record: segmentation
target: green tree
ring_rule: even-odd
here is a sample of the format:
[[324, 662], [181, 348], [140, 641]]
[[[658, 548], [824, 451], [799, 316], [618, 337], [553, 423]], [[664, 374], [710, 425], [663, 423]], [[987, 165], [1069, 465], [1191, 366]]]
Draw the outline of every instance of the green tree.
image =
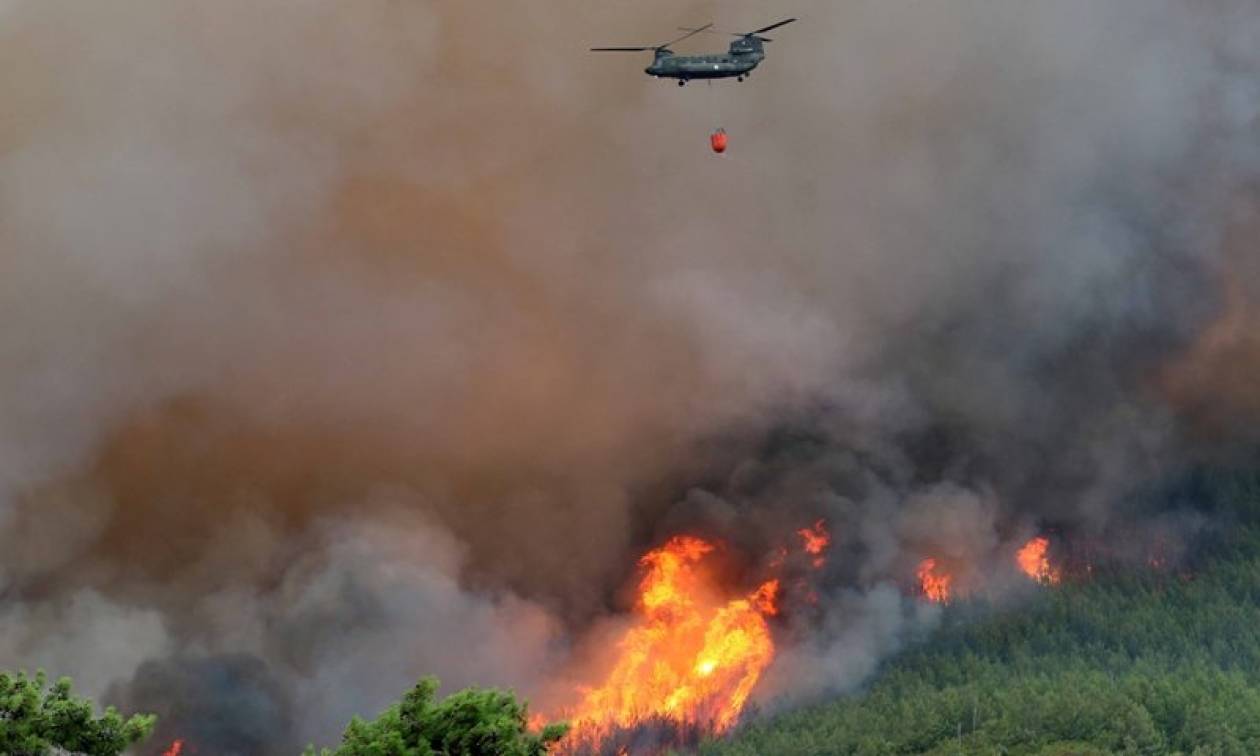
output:
[[72, 684], [68, 678], [62, 678], [49, 689], [44, 672], [40, 672], [32, 679], [21, 673], [16, 676], [0, 672], [0, 753], [12, 756], [43, 756], [52, 752], [91, 756], [118, 756], [129, 746], [146, 738], [152, 731], [155, 720], [154, 716], [138, 715], [125, 720], [112, 706], [99, 718], [95, 717], [93, 703], [72, 695]]
[[1260, 472], [1243, 480], [1249, 501], [1232, 503], [1204, 494], [1231, 527], [1209, 532], [1178, 571], [1167, 571], [1123, 563], [1100, 563], [1089, 577], [1042, 588], [1006, 609], [979, 601], [959, 601], [945, 609], [940, 627], [928, 639], [887, 661], [860, 692], [750, 723], [731, 737], [701, 744], [703, 756], [789, 756], [907, 754], [931, 756], [1079, 756], [1169, 754], [1176, 756], [1229, 756], [1260, 753]]
[[[342, 743], [335, 751], [322, 751], [324, 756], [473, 756], [481, 754], [494, 754], [504, 756], [544, 756], [550, 745], [563, 738], [569, 726], [563, 724], [546, 725], [539, 733], [529, 733], [527, 721], [527, 708], [510, 694], [496, 690], [469, 689], [454, 694], [439, 702], [435, 697], [439, 682], [429, 676], [421, 680], [401, 701], [370, 722], [356, 717], [345, 730]], [[313, 756], [314, 748], [308, 748], [306, 754]]]

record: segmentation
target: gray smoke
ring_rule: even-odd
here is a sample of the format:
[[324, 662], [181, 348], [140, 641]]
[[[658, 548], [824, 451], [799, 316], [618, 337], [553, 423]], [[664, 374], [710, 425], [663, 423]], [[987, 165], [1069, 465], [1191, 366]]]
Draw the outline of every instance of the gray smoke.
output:
[[[494, 10], [449, 2], [215, 2], [9, 0], [0, 10], [0, 234], [0, 627], [0, 665], [77, 675], [87, 693], [167, 714], [161, 735], [201, 739], [215, 753], [281, 753], [333, 739], [351, 713], [373, 714], [423, 674], [550, 697], [585, 635], [622, 611], [637, 553], [682, 528], [724, 536], [753, 564], [819, 516], [836, 536], [815, 608], [782, 627], [782, 654], [761, 696], [791, 700], [858, 685], [882, 658], [932, 624], [933, 611], [906, 597], [906, 582], [926, 554], [957, 564], [960, 581], [999, 574], [1022, 539], [1049, 527], [1091, 538], [1140, 529], [1147, 513], [1121, 501], [1204, 453], [1239, 452], [1255, 435], [1232, 417], [1255, 402], [1219, 365], [1258, 365], [1246, 326], [1256, 314], [1244, 248], [1258, 167], [1260, 22], [1242, 0], [1126, 0], [1043, 3], [753, 2], [499, 4]], [[803, 21], [775, 33], [767, 64], [746, 83], [674, 87], [642, 77], [640, 58], [586, 55], [587, 45], [659, 42], [677, 26], [715, 19], [729, 29], [755, 28], [789, 14]], [[708, 154], [704, 136], [719, 125], [732, 135], [727, 156]]]

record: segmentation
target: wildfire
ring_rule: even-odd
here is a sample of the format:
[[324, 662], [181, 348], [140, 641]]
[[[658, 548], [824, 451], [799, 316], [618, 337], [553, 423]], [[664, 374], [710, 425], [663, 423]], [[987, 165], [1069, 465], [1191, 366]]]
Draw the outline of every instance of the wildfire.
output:
[[804, 528], [797, 531], [798, 535], [802, 538], [804, 550], [814, 557], [812, 561], [813, 567], [817, 569], [821, 568], [825, 563], [824, 553], [831, 543], [831, 537], [825, 527], [825, 522], [820, 519], [811, 528]]
[[919, 565], [917, 572], [921, 590], [924, 596], [932, 602], [943, 603], [950, 601], [953, 576], [939, 569], [936, 560], [932, 558], [926, 558]]
[[618, 643], [616, 660], [602, 685], [586, 692], [583, 702], [567, 717], [574, 726], [570, 737], [584, 741], [599, 741], [602, 733], [655, 719], [720, 733], [735, 725], [750, 693], [775, 653], [765, 616], [777, 614], [778, 580], [767, 581], [746, 597], [723, 601], [700, 563], [715, 547], [711, 543], [694, 537], [676, 537], [641, 558], [642, 576], [636, 610], [640, 620]]
[[775, 579], [763, 583], [750, 597], [754, 607], [763, 614], [769, 616], [776, 616], [779, 612], [777, 603], [780, 587], [779, 581]]
[[167, 750], [163, 752], [162, 756], [180, 756], [183, 750], [184, 745], [184, 741], [177, 739], [170, 746]]
[[1060, 571], [1052, 567], [1048, 558], [1049, 540], [1044, 537], [1035, 537], [1029, 541], [1017, 551], [1016, 559], [1021, 570], [1032, 579], [1043, 583], [1056, 584], [1060, 582], [1061, 576]]

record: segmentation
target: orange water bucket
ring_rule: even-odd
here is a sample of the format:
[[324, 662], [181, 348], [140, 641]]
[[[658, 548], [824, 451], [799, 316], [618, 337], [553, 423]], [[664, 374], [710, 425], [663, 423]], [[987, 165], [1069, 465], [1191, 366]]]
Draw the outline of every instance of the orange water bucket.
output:
[[726, 132], [722, 129], [719, 129], [710, 136], [711, 147], [714, 153], [723, 153], [727, 150], [728, 141]]

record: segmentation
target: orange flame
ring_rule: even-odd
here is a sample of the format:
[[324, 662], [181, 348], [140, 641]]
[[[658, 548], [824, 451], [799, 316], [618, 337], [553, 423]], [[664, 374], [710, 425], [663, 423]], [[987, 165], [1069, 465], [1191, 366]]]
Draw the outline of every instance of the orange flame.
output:
[[917, 574], [923, 595], [932, 602], [943, 603], [950, 601], [953, 579], [952, 575], [938, 570], [936, 560], [932, 558], [926, 558], [920, 564], [917, 570]]
[[180, 756], [184, 746], [184, 741], [177, 738], [166, 751], [164, 751], [162, 756]]
[[779, 613], [777, 602], [781, 583], [776, 579], [772, 579], [762, 584], [750, 597], [754, 607], [763, 614], [769, 616], [775, 616]]
[[1021, 571], [1034, 580], [1042, 583], [1055, 584], [1059, 583], [1061, 578], [1060, 571], [1052, 567], [1048, 558], [1049, 540], [1044, 537], [1035, 537], [1026, 543], [1017, 553], [1016, 558]]
[[813, 567], [817, 569], [821, 568], [825, 563], [824, 553], [831, 543], [831, 537], [826, 529], [824, 520], [820, 519], [811, 528], [804, 528], [797, 531], [798, 535], [802, 538], [805, 551], [814, 557], [812, 561]]
[[637, 612], [641, 620], [619, 641], [616, 661], [602, 685], [587, 692], [582, 702], [568, 717], [573, 726], [569, 737], [578, 741], [599, 741], [602, 734], [617, 728], [628, 728], [649, 719], [660, 719], [721, 733], [735, 724], [751, 692], [775, 653], [765, 616], [777, 614], [778, 580], [767, 581], [746, 597], [722, 602], [699, 562], [716, 547], [694, 537], [675, 537], [639, 560], [645, 572], [640, 584]]

